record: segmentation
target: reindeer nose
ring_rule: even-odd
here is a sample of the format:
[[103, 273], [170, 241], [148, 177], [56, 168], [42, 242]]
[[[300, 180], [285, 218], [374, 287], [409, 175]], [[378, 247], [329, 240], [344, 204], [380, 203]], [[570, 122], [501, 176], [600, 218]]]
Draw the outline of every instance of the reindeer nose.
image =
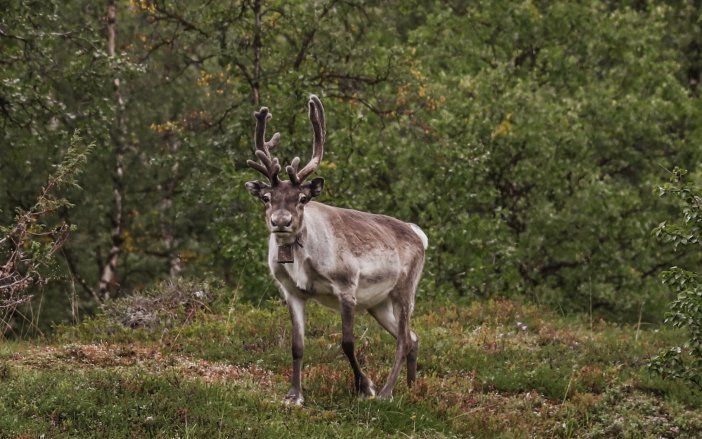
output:
[[289, 212], [285, 211], [277, 211], [272, 214], [271, 219], [271, 225], [274, 227], [289, 227], [292, 223], [292, 216]]

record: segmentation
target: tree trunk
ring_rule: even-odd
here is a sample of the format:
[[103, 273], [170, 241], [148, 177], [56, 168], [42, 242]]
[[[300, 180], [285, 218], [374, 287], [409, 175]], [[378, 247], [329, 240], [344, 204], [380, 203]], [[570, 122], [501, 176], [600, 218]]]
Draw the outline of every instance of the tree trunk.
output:
[[[111, 216], [111, 246], [106, 260], [102, 265], [99, 283], [99, 290], [100, 296], [103, 301], [110, 298], [113, 287], [116, 283], [116, 272], [118, 262], [122, 249], [124, 186], [124, 153], [126, 149], [126, 124], [125, 103], [121, 92], [119, 79], [116, 74], [113, 82], [116, 119], [111, 135], [113, 143], [114, 159], [114, 166], [112, 175], [113, 191], [113, 210]], [[115, 58], [117, 10], [116, 0], [108, 0], [107, 26], [108, 46], [108, 57]]]
[[171, 166], [169, 176], [163, 184], [159, 184], [159, 190], [161, 199], [159, 204], [160, 216], [160, 228], [164, 243], [169, 270], [169, 275], [172, 279], [178, 277], [182, 269], [182, 264], [178, 250], [178, 246], [173, 229], [173, 223], [171, 214], [173, 199], [179, 178], [178, 174], [179, 164], [176, 157], [179, 149], [179, 142], [175, 133], [167, 133], [165, 139], [166, 147], [174, 161]]
[[262, 42], [261, 38], [262, 28], [261, 0], [254, 0], [253, 10], [255, 15], [255, 23], [253, 47], [254, 51], [254, 69], [252, 85], [252, 91], [254, 107], [257, 108], [260, 104], [260, 90], [261, 68], [261, 54]]

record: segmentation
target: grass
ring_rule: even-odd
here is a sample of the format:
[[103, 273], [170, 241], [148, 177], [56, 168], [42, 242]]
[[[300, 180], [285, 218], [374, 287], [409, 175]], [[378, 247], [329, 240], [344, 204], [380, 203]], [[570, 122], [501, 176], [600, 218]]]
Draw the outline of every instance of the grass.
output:
[[[537, 308], [508, 301], [462, 304], [421, 304], [412, 323], [421, 340], [418, 383], [410, 389], [400, 381], [393, 401], [360, 401], [353, 395], [350, 369], [340, 349], [340, 325], [338, 316], [315, 305], [309, 306], [305, 356], [304, 385], [306, 404], [303, 408], [286, 408], [281, 403], [290, 373], [288, 312], [276, 302], [259, 309], [236, 300], [198, 304], [181, 302], [154, 324], [130, 330], [105, 313], [75, 326], [59, 328], [53, 338], [41, 341], [8, 342], [0, 346], [0, 438], [59, 437], [363, 437], [434, 438], [469, 437], [696, 438], [702, 430], [702, 392], [685, 385], [650, 376], [645, 367], [647, 359], [682, 336], [668, 329], [637, 329], [636, 325], [621, 325], [557, 316]], [[376, 383], [382, 385], [392, 363], [394, 342], [370, 317], [360, 315], [356, 323], [357, 349], [364, 368]]]

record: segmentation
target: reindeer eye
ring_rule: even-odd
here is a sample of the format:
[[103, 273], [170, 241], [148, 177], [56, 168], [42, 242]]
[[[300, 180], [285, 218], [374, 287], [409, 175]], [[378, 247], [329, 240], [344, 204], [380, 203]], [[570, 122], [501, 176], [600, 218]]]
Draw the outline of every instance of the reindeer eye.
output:
[[272, 200], [271, 199], [270, 195], [267, 193], [261, 196], [262, 201], [265, 203], [268, 203]]

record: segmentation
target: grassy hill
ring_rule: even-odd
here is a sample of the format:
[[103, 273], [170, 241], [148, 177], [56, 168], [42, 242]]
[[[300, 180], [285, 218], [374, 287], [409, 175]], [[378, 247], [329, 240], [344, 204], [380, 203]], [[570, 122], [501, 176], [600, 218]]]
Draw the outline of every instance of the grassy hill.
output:
[[[540, 309], [508, 301], [457, 304], [421, 302], [412, 322], [421, 339], [418, 384], [410, 389], [399, 382], [393, 402], [356, 399], [352, 392], [352, 374], [340, 347], [340, 320], [336, 314], [313, 304], [308, 309], [304, 378], [306, 405], [300, 408], [282, 406], [290, 371], [289, 326], [287, 310], [277, 302], [255, 307], [217, 293], [173, 286], [161, 291], [109, 304], [100, 315], [76, 325], [58, 328], [55, 335], [44, 340], [4, 342], [0, 347], [0, 438], [61, 437], [233, 437], [404, 437], [493, 437], [674, 438], [697, 437], [702, 430], [702, 393], [682, 384], [664, 381], [647, 373], [646, 361], [663, 346], [670, 346], [682, 337], [674, 331], [647, 324], [619, 325], [582, 317], [562, 317]], [[394, 341], [367, 315], [357, 318], [356, 333], [360, 360], [375, 383], [383, 383], [393, 357]]]

